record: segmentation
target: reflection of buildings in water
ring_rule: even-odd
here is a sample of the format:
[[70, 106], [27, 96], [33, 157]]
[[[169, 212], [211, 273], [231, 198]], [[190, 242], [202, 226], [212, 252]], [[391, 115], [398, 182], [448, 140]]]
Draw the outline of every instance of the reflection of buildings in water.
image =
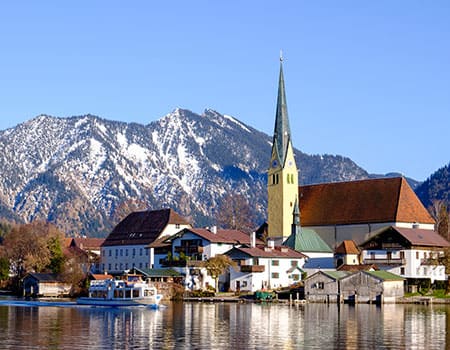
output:
[[152, 341], [159, 336], [159, 317], [160, 311], [141, 307], [137, 308], [90, 308], [82, 311], [88, 313], [89, 331], [88, 337], [96, 340], [97, 345], [103, 342], [107, 343], [112, 342], [116, 348], [117, 346], [123, 349], [128, 349], [138, 347], [152, 347]]
[[446, 336], [447, 328], [446, 319], [450, 317], [450, 311], [447, 306], [437, 305], [430, 306], [414, 305], [405, 305], [403, 310], [406, 322], [404, 322], [405, 340], [405, 348], [430, 349], [430, 338], [432, 338], [434, 344], [441, 344], [441, 348], [449, 348], [446, 342]]

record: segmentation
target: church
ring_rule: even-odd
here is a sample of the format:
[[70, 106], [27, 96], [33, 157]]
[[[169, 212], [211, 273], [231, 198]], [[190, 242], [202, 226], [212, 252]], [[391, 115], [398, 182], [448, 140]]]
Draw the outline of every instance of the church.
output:
[[336, 248], [343, 240], [353, 240], [358, 244], [365, 241], [381, 229], [390, 226], [434, 230], [434, 220], [403, 177], [370, 179], [355, 181], [317, 184], [311, 185], [298, 185], [298, 169], [295, 160], [287, 108], [282, 59], [280, 59], [280, 68], [275, 123], [267, 184], [268, 196], [268, 211], [267, 222], [256, 233], [265, 235], [278, 244], [283, 244], [309, 255], [315, 251], [324, 253], [327, 247]]

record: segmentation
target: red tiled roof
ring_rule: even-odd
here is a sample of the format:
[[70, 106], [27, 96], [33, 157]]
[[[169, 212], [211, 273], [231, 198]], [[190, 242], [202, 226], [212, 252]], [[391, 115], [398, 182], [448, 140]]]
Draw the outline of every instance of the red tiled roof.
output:
[[271, 249], [262, 246], [258, 246], [253, 248], [251, 247], [239, 247], [233, 248], [244, 253], [252, 257], [271, 258], [307, 258], [307, 256], [290, 248], [277, 246]]
[[299, 186], [299, 198], [302, 226], [314, 226], [348, 224], [394, 222], [414, 222], [434, 224], [433, 219], [403, 177], [393, 178], [370, 179], [366, 180]]
[[[232, 230], [218, 229], [216, 234], [207, 229], [201, 228], [194, 228], [192, 229], [185, 229], [185, 232], [191, 232], [213, 243], [225, 243], [234, 244], [238, 243], [243, 244], [250, 244], [250, 235], [241, 231], [237, 230]], [[262, 244], [263, 242], [257, 239], [256, 243]]]
[[373, 264], [353, 265], [349, 265], [345, 264], [340, 266], [335, 270], [340, 271], [347, 271], [354, 272], [361, 271], [378, 270], [378, 268], [377, 266]]
[[335, 249], [335, 253], [342, 254], [359, 254], [360, 252], [355, 243], [353, 240], [345, 240]]
[[118, 224], [108, 236], [102, 246], [125, 245], [133, 245], [150, 244], [161, 234], [168, 224], [177, 224], [188, 225], [189, 223], [178, 214], [171, 209], [163, 209], [159, 210], [153, 210], [134, 212], [130, 214]]
[[376, 231], [373, 236], [360, 245], [364, 249], [369, 249], [382, 247], [384, 242], [394, 243], [395, 242], [405, 247], [417, 246], [441, 248], [450, 247], [450, 243], [436, 232], [431, 230], [412, 228], [405, 228], [394, 226], [389, 226]]
[[99, 250], [102, 244], [105, 240], [106, 239], [98, 238], [73, 238], [71, 244], [72, 246], [76, 246], [80, 248], [80, 249], [89, 250]]
[[391, 227], [398, 232], [410, 242], [414, 246], [425, 246], [446, 247], [450, 247], [450, 243], [441, 236], [437, 232], [429, 230], [421, 229], [407, 228], [395, 227]]
[[93, 280], [102, 280], [113, 279], [113, 276], [108, 274], [92, 274], [89, 276], [91, 276]]

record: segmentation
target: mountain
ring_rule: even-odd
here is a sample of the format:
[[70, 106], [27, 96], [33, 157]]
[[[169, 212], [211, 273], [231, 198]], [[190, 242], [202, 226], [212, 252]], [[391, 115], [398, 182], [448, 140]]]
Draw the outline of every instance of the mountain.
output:
[[[54, 223], [68, 234], [85, 234], [89, 236], [105, 236], [117, 222], [115, 214], [122, 203], [132, 200], [145, 202], [148, 208], [171, 207], [184, 216], [191, 218], [195, 225], [211, 224], [221, 200], [226, 193], [239, 192], [247, 196], [258, 217], [257, 225], [264, 220], [267, 203], [266, 174], [271, 148], [271, 137], [231, 117], [208, 109], [201, 115], [182, 109], [177, 109], [159, 120], [146, 125], [106, 120], [92, 115], [64, 118], [42, 115], [0, 133], [0, 217], [19, 222], [29, 222], [35, 220], [47, 220]], [[308, 155], [296, 150], [296, 157], [300, 171], [300, 183], [312, 183], [361, 179], [370, 176], [347, 157], [329, 155]]]
[[435, 200], [440, 200], [444, 201], [448, 208], [450, 208], [450, 162], [449, 164], [439, 169], [435, 172], [425, 181], [417, 188], [415, 192], [427, 208], [430, 207]]

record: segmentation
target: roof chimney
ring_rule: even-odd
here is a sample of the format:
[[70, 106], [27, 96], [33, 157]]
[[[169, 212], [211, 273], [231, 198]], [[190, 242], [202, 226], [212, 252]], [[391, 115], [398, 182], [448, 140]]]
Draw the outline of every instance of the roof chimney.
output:
[[254, 231], [251, 233], [250, 240], [250, 244], [251, 248], [255, 248], [256, 246], [256, 233]]
[[210, 230], [211, 233], [216, 234], [217, 234], [217, 226], [212, 226]]
[[267, 247], [271, 249], [274, 249], [275, 245], [275, 241], [271, 239], [268, 239], [267, 242]]

